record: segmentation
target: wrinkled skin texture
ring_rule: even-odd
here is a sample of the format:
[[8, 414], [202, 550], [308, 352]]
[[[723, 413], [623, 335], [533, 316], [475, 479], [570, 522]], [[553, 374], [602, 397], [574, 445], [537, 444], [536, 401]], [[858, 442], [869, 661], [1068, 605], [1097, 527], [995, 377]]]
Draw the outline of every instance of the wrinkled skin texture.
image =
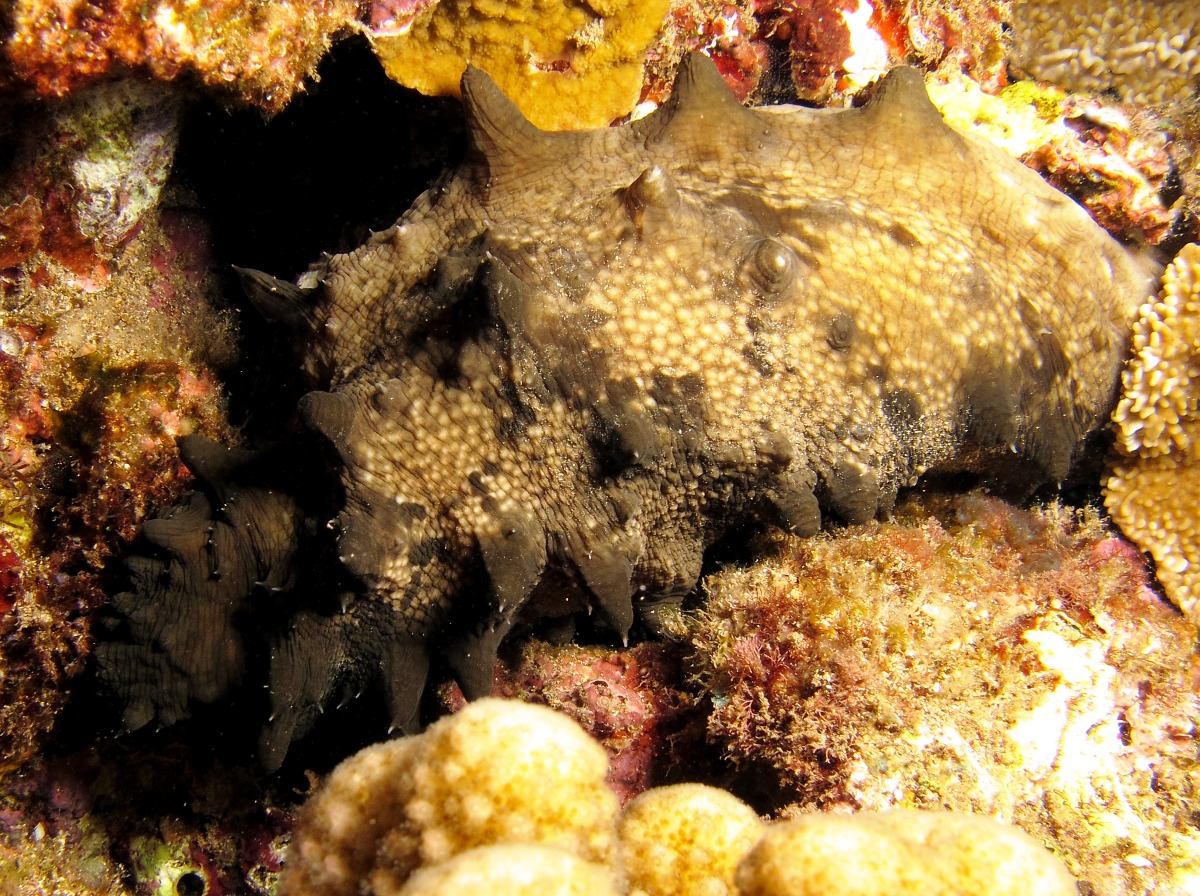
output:
[[[694, 55], [683, 64], [672, 99], [647, 119], [616, 129], [548, 134], [528, 124], [481, 71], [467, 71], [463, 92], [472, 147], [469, 157], [391, 228], [352, 253], [328, 258], [293, 285], [247, 271], [249, 291], [265, 314], [297, 327], [315, 389], [301, 401], [302, 418], [336, 449], [344, 494], [334, 527], [344, 586], [337, 602], [292, 601], [271, 649], [272, 720], [261, 741], [264, 760], [274, 766], [324, 705], [347, 698], [381, 676], [395, 726], [412, 727], [432, 650], [447, 657], [469, 697], [488, 692], [496, 647], [517, 616], [566, 614], [592, 606], [620, 637], [640, 618], [652, 630], [659, 610], [695, 586], [705, 549], [734, 524], [753, 519], [813, 534], [827, 515], [858, 523], [888, 510], [898, 490], [928, 471], [974, 471], [1022, 489], [1063, 478], [1082, 438], [1110, 408], [1131, 317], [1149, 285], [1127, 256], [1081, 209], [1009, 158], [948, 128], [928, 101], [918, 74], [905, 68], [889, 74], [865, 108], [841, 112], [746, 110], [733, 99], [707, 59]], [[190, 669], [191, 687], [165, 695], [131, 681], [123, 666], [180, 665], [154, 631], [189, 626], [180, 560], [126, 604], [171, 598], [171, 618], [135, 633], [101, 668], [134, 723], [183, 715], [188, 699], [213, 697], [203, 669]], [[278, 495], [244, 478], [235, 493], [243, 514], [262, 500], [278, 516]], [[274, 568], [292, 555], [275, 547], [254, 577], [284, 579]]]

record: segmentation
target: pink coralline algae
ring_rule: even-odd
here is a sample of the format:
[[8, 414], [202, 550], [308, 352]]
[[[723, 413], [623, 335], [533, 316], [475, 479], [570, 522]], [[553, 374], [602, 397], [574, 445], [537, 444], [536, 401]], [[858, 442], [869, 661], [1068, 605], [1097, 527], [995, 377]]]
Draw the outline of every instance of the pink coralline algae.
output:
[[283, 108], [314, 69], [336, 35], [356, 27], [357, 4], [349, 0], [228, 2], [193, 3], [182, 0], [156, 0], [150, 4], [123, 0], [65, 0], [17, 0], [11, 11], [12, 32], [3, 47], [14, 78], [45, 97], [62, 97], [86, 85], [123, 73], [144, 72], [166, 82], [186, 75], [228, 97], [275, 112]]
[[1022, 161], [1042, 174], [1052, 184], [1078, 200], [1106, 230], [1123, 239], [1156, 246], [1172, 235], [1179, 212], [1163, 201], [1168, 179], [1174, 171], [1166, 133], [1155, 128], [1153, 119], [1133, 119], [1123, 110], [1094, 97], [1063, 97], [1062, 118], [1068, 132], [1032, 151]]
[[751, 568], [726, 571], [707, 580], [708, 601], [691, 628], [701, 679], [713, 695], [709, 734], [735, 763], [770, 775], [789, 814], [820, 809], [947, 808], [985, 813], [1009, 820], [1055, 848], [1095, 894], [1186, 891], [1197, 882], [1200, 834], [1192, 809], [1200, 778], [1197, 630], [1154, 592], [1139, 552], [1106, 530], [1094, 513], [1051, 508], [1029, 513], [989, 498], [968, 496], [900, 507], [895, 522], [850, 527], [844, 534], [776, 542], [776, 555]]
[[[571, 717], [606, 748], [610, 755], [608, 782], [623, 804], [646, 789], [697, 771], [704, 759], [703, 700], [686, 687], [681, 648], [678, 644], [646, 643], [624, 650], [568, 645], [556, 646], [534, 639], [525, 643], [517, 656], [498, 662], [492, 695], [544, 704]], [[456, 684], [442, 690], [444, 705], [457, 711], [464, 704]]]

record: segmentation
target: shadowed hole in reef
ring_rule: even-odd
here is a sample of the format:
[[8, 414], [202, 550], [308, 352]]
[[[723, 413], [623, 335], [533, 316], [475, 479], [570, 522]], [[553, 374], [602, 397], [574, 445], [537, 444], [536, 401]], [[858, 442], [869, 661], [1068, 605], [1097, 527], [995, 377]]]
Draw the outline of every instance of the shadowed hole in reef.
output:
[[175, 884], [175, 892], [180, 896], [204, 896], [207, 889], [204, 878], [198, 872], [187, 872], [179, 877]]
[[[218, 301], [236, 312], [240, 339], [234, 366], [218, 371], [229, 396], [230, 420], [250, 447], [258, 447], [291, 437], [299, 430], [296, 403], [304, 391], [293, 334], [264, 320], [246, 298], [231, 265], [254, 268], [290, 281], [324, 253], [350, 250], [395, 222], [444, 170], [459, 164], [466, 148], [459, 101], [425, 97], [389, 81], [364, 39], [352, 38], [339, 43], [320, 64], [319, 75], [281, 114], [269, 119], [254, 109], [229, 110], [207, 97], [192, 95], [184, 116], [178, 150], [162, 206], [194, 215], [208, 226], [214, 271], [220, 279]], [[196, 708], [206, 722], [225, 721], [210, 730], [228, 729], [233, 707], [245, 710], [244, 738], [218, 738], [217, 752], [233, 757], [252, 752], [265, 711], [265, 693], [243, 693], [212, 708]], [[73, 700], [58, 729], [56, 749], [78, 748], [97, 732], [112, 731], [115, 717], [103, 711], [89, 686]], [[329, 471], [328, 477], [297, 475], [292, 480], [316, 484], [304, 505], [328, 503], [336, 484], [336, 463], [318, 458], [315, 468]], [[183, 723], [179, 736], [205, 741], [206, 724]], [[109, 592], [122, 590], [120, 562], [111, 562]], [[265, 657], [257, 653], [249, 659], [260, 687]], [[317, 440], [307, 447], [319, 453], [325, 447]], [[139, 732], [138, 740], [155, 737], [154, 732]]]
[[238, 369], [223, 372], [230, 390], [233, 423], [249, 425], [251, 435], [287, 424], [298, 396], [291, 334], [263, 320], [245, 298], [230, 265], [257, 269], [290, 281], [326, 252], [348, 251], [360, 245], [371, 233], [391, 226], [443, 170], [458, 163], [466, 151], [460, 104], [453, 98], [428, 98], [389, 81], [364, 39], [355, 37], [340, 42], [322, 61], [317, 75], [284, 111], [269, 120], [254, 109], [229, 110], [210, 100], [198, 101], [185, 116], [172, 179], [192, 195], [210, 228], [216, 270], [223, 276], [221, 294], [239, 313], [241, 348]]

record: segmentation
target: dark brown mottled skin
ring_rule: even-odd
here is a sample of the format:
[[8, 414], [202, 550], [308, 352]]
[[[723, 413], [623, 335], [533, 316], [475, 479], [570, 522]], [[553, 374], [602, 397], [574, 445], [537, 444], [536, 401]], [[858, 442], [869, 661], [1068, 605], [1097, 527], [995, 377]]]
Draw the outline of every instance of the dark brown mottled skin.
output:
[[265, 762], [274, 767], [321, 710], [381, 678], [395, 726], [413, 726], [432, 650], [449, 659], [469, 696], [488, 691], [496, 647], [519, 613], [563, 613], [591, 606], [620, 635], [696, 585], [704, 550], [732, 526], [752, 518], [813, 534], [826, 514], [854, 523], [888, 511], [898, 490], [930, 470], [973, 470], [1026, 487], [1063, 478], [1082, 438], [1108, 412], [1124, 354], [1127, 325], [1149, 285], [1124, 252], [1072, 202], [1008, 157], [945, 126], [912, 69], [895, 70], [862, 110], [746, 110], [733, 99], [706, 58], [685, 61], [670, 102], [646, 119], [615, 129], [551, 134], [531, 127], [482, 72], [470, 70], [462, 82], [472, 153], [393, 227], [350, 254], [329, 257], [293, 286], [251, 271], [244, 275], [261, 310], [300, 329], [315, 390], [302, 399], [302, 418], [337, 449], [344, 500], [331, 527], [345, 583], [323, 603], [301, 597], [292, 573], [309, 523], [285, 489], [264, 487], [233, 453], [199, 441], [184, 445], [206, 491], [145, 533], [163, 555], [134, 561], [134, 590], [116, 598], [124, 627], [100, 652], [102, 677], [126, 705], [126, 725], [171, 721], [226, 692], [247, 665], [237, 616], [268, 593], [280, 622], [269, 653], [273, 715], [261, 742]]

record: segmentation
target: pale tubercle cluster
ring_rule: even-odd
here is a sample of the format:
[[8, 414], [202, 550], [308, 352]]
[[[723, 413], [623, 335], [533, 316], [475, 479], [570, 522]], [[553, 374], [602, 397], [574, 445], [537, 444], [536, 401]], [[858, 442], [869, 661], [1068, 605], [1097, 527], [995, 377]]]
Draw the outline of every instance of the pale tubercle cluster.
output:
[[1143, 104], [1184, 99], [1200, 82], [1200, 7], [1191, 0], [1130, 0], [1113, 4], [1103, 0], [1056, 0], [1052, 2], [1017, 2], [1014, 6], [1015, 61], [1019, 68], [1039, 79], [1056, 83], [1074, 91], [1116, 91], [1122, 98]]
[[750, 807], [724, 790], [696, 783], [650, 789], [622, 808], [603, 782], [608, 760], [603, 749], [571, 720], [547, 707], [487, 697], [438, 722], [422, 734], [371, 746], [342, 763], [303, 808], [279, 885], [279, 896], [436, 896], [487, 891], [491, 896], [828, 896], [850, 893], [872, 896], [909, 891], [933, 894], [1063, 896], [1076, 893], [1074, 881], [1061, 863], [1031, 837], [995, 821], [965, 814], [911, 811], [854, 816], [816, 814], [776, 824], [765, 823]]
[[1134, 330], [1131, 360], [1123, 375], [1123, 395], [1113, 415], [1120, 458], [1105, 486], [1106, 508], [1126, 535], [1155, 558], [1157, 576], [1168, 597], [1195, 623], [1200, 623], [1200, 514], [1196, 496], [1200, 494], [1200, 244], [1187, 244], [1167, 268], [1159, 297], [1143, 305]]

